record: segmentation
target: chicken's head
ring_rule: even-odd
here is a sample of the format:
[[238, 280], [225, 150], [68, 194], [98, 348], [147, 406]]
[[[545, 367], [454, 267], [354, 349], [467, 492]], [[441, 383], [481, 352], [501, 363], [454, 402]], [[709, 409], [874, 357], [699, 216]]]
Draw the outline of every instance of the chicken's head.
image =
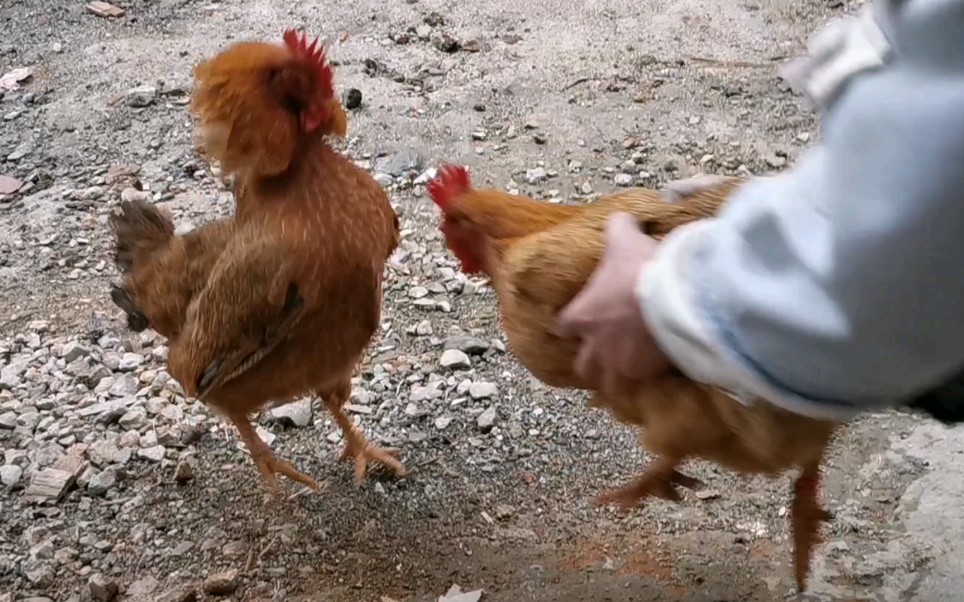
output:
[[469, 274], [475, 274], [483, 272], [482, 252], [481, 245], [486, 243], [484, 235], [459, 207], [458, 197], [471, 190], [471, 183], [468, 172], [463, 166], [447, 165], [440, 166], [438, 176], [428, 183], [428, 193], [442, 213], [442, 221], [440, 227], [448, 247], [460, 262], [462, 272]]
[[222, 163], [225, 172], [247, 169], [261, 175], [276, 175], [287, 169], [298, 150], [299, 141], [307, 137], [334, 135], [342, 138], [347, 132], [347, 117], [334, 91], [333, 71], [327, 60], [325, 49], [317, 39], [310, 44], [303, 33], [286, 30], [282, 44], [255, 42], [239, 42], [197, 66], [194, 72], [196, 86], [191, 105], [200, 122], [203, 145], [208, 155]]

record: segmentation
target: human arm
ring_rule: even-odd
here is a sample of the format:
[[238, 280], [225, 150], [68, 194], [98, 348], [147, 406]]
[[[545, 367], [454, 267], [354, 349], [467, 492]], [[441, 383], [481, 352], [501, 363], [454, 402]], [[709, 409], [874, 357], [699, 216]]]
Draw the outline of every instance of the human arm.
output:
[[669, 359], [692, 379], [726, 388], [742, 399], [763, 398], [787, 409], [816, 417], [845, 419], [863, 411], [895, 406], [950, 377], [964, 366], [964, 322], [957, 318], [964, 305], [964, 279], [958, 274], [964, 251], [964, 110], [964, 1], [912, 1], [879, 3], [874, 7], [890, 44], [860, 43], [868, 22], [852, 22], [850, 35], [842, 29], [814, 49], [817, 58], [802, 70], [804, 88], [825, 108], [823, 141], [793, 168], [776, 177], [757, 179], [742, 188], [718, 217], [679, 228], [665, 239], [651, 258], [640, 258], [636, 291], [649, 332]]
[[[846, 418], [862, 411], [894, 406], [938, 384], [964, 368], [964, 282], [959, 265], [964, 258], [964, 54], [964, 3], [912, 1], [877, 5], [893, 50], [885, 66], [810, 89], [820, 99], [832, 102], [824, 117], [824, 140], [790, 171], [745, 185], [719, 217], [683, 227], [668, 236], [642, 272], [637, 291], [650, 331], [673, 362], [692, 378], [730, 389], [742, 398], [762, 397], [793, 411], [819, 417]], [[827, 72], [846, 72], [829, 61], [822, 71], [819, 65], [808, 81], [828, 82]]]

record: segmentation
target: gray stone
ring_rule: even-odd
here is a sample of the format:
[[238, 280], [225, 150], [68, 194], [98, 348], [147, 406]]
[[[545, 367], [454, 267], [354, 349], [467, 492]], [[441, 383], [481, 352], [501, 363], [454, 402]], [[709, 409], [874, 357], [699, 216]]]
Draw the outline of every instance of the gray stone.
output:
[[102, 602], [112, 602], [117, 596], [119, 591], [119, 587], [117, 583], [99, 573], [95, 573], [89, 577], [88, 582], [89, 591], [93, 599]]
[[286, 426], [305, 427], [311, 424], [312, 420], [312, 404], [310, 398], [296, 401], [277, 407], [270, 409], [270, 415], [272, 420]]
[[441, 382], [434, 382], [423, 386], [416, 385], [412, 387], [410, 395], [410, 401], [417, 402], [435, 399], [442, 397], [444, 393], [441, 388]]
[[79, 359], [89, 357], [90, 353], [90, 349], [76, 342], [72, 342], [64, 346], [61, 351], [62, 357], [67, 363], [71, 363]]
[[482, 355], [485, 351], [489, 349], [490, 345], [484, 340], [469, 336], [458, 335], [449, 337], [444, 341], [444, 349], [457, 349], [469, 355]]
[[119, 359], [118, 369], [121, 371], [130, 371], [134, 370], [142, 365], [144, 361], [144, 357], [136, 353], [126, 353]]
[[210, 575], [205, 579], [202, 585], [202, 590], [206, 593], [212, 595], [228, 595], [234, 592], [238, 585], [238, 572], [235, 568], [227, 571]]
[[146, 425], [147, 421], [147, 413], [143, 408], [135, 407], [123, 414], [119, 420], [119, 423], [121, 427], [127, 430], [137, 430]]
[[115, 471], [111, 469], [107, 469], [99, 472], [91, 476], [87, 486], [87, 490], [91, 495], [98, 496], [106, 494], [109, 490], [113, 488], [117, 480]]
[[373, 177], [381, 186], [386, 187], [392, 185], [394, 182], [394, 178], [390, 174], [382, 173], [376, 173]]
[[154, 103], [157, 96], [157, 89], [153, 86], [142, 86], [131, 89], [127, 92], [127, 105], [134, 108], [141, 108], [149, 106]]
[[12, 411], [8, 411], [0, 414], [0, 428], [11, 430], [17, 427], [17, 414]]
[[492, 429], [496, 422], [497, 418], [496, 406], [491, 406], [485, 410], [478, 416], [477, 421], [478, 428], [483, 432], [487, 432]]

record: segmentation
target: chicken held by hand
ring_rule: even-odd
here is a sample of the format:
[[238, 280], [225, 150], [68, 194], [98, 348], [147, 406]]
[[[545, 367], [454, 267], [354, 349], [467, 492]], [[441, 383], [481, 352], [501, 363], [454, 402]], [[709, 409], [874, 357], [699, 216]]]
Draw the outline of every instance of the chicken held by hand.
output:
[[[444, 166], [428, 190], [442, 214], [441, 228], [450, 249], [460, 259], [463, 272], [487, 274], [495, 290], [509, 346], [528, 371], [550, 386], [591, 390], [592, 386], [573, 371], [580, 340], [557, 335], [558, 315], [585, 286], [604, 253], [606, 224], [612, 213], [629, 212], [645, 232], [659, 239], [676, 227], [704, 217], [712, 217], [742, 182], [736, 178], [712, 178], [685, 182], [670, 189], [671, 204], [660, 192], [646, 189], [628, 189], [584, 205], [554, 205], [495, 190], [473, 188], [467, 170], [458, 166]], [[699, 481], [679, 472], [679, 466], [688, 459], [707, 459], [739, 473], [775, 476], [794, 468], [801, 470], [794, 486], [791, 518], [795, 544], [795, 568], [798, 587], [803, 590], [820, 523], [831, 518], [817, 503], [820, 464], [837, 424], [799, 416], [762, 401], [744, 405], [719, 389], [692, 381], [676, 370], [619, 394], [595, 392], [590, 405], [608, 408], [618, 420], [640, 427], [639, 439], [644, 448], [657, 456], [644, 474], [625, 487], [601, 496], [596, 500], [629, 509], [651, 496], [680, 501], [679, 487], [698, 487]]]

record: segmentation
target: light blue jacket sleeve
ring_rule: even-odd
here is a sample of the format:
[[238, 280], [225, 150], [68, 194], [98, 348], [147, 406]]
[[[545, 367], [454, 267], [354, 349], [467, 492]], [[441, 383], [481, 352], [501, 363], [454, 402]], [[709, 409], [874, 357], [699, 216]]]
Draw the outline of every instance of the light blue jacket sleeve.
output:
[[640, 277], [638, 292], [647, 322], [673, 362], [694, 379], [726, 388], [745, 401], [762, 398], [793, 411], [816, 417], [845, 419], [863, 411], [895, 406], [964, 370], [964, 0], [889, 0], [875, 3], [863, 17], [834, 25], [813, 41], [809, 60], [796, 68], [798, 82], [823, 109], [823, 140], [790, 170], [773, 177], [755, 179], [745, 186], [719, 216], [678, 229], [667, 238]]

